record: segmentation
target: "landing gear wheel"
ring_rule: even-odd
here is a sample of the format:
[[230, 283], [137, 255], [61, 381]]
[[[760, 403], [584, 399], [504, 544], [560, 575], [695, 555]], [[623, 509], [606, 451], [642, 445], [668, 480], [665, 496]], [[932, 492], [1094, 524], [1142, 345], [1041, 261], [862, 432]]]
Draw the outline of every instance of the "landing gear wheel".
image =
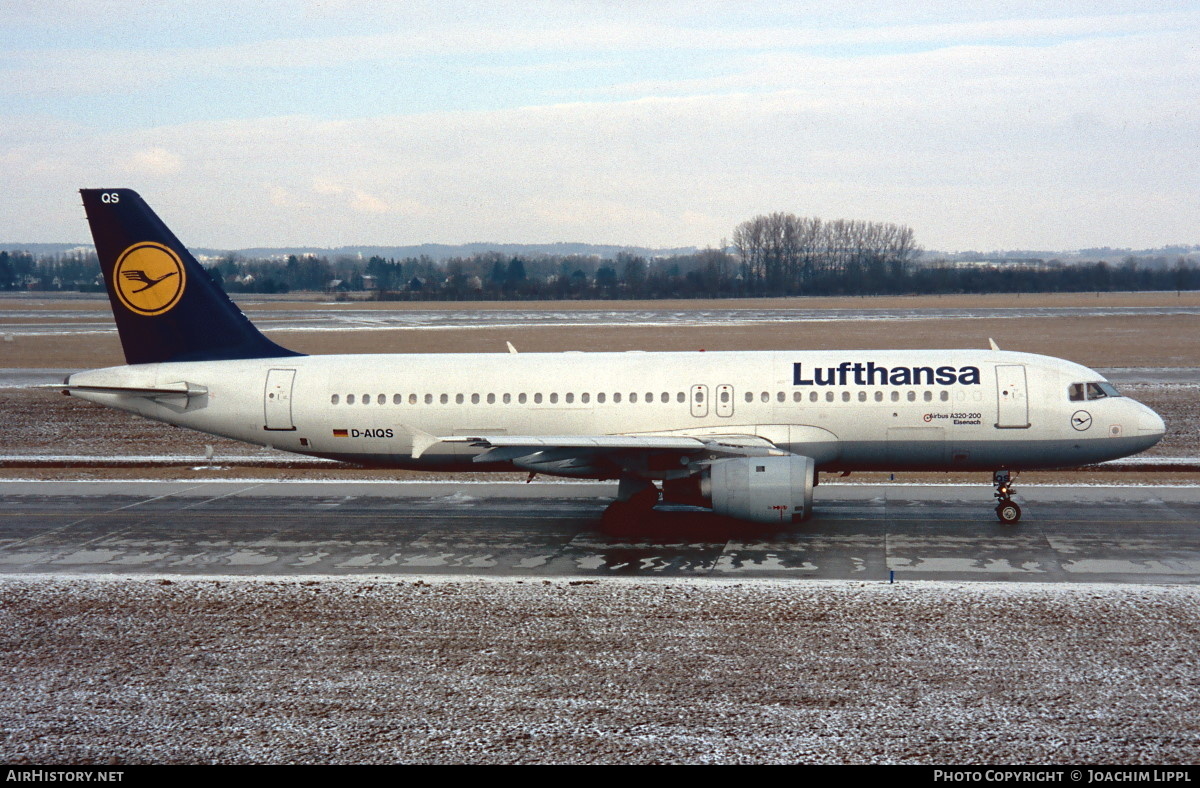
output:
[[1015, 502], [1007, 501], [998, 505], [995, 512], [1002, 523], [1010, 525], [1015, 524], [1020, 520], [1021, 514], [1021, 509]]
[[615, 536], [629, 536], [635, 534], [648, 516], [650, 509], [634, 505], [628, 501], [616, 501], [609, 505], [603, 512], [601, 520], [604, 530], [609, 534]]
[[658, 489], [652, 485], [648, 486], [632, 495], [628, 500], [616, 500], [606, 508], [602, 516], [602, 525], [610, 534], [623, 536], [635, 534], [649, 517], [659, 498]]
[[1007, 525], [1015, 525], [1021, 518], [1021, 508], [1011, 499], [1016, 487], [1012, 483], [1012, 475], [1008, 469], [995, 471], [993, 479], [996, 490], [994, 495], [997, 500], [996, 513], [1000, 521]]

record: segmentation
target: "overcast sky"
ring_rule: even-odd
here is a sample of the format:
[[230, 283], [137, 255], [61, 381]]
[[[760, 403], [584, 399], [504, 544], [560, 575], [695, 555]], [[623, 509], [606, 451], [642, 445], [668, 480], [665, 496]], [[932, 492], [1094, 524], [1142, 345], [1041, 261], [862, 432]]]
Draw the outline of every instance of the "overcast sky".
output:
[[909, 224], [921, 246], [937, 249], [1148, 247], [1200, 241], [1200, 3], [1184, 2], [728, 2], [165, 2], [0, 0], [0, 242], [89, 241], [77, 188], [128, 187], [138, 190], [188, 245], [221, 248], [252, 246], [574, 241], [656, 246], [717, 245], [743, 220], [769, 211]]

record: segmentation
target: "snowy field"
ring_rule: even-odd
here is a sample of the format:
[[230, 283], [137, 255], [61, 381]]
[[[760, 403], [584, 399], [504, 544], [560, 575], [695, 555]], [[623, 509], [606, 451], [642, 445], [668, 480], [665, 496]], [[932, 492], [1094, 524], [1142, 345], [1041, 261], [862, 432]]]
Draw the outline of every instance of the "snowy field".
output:
[[0, 577], [0, 761], [8, 763], [736, 763], [1189, 764], [1200, 758], [1200, 587], [831, 582], [350, 578], [250, 579], [246, 578]]

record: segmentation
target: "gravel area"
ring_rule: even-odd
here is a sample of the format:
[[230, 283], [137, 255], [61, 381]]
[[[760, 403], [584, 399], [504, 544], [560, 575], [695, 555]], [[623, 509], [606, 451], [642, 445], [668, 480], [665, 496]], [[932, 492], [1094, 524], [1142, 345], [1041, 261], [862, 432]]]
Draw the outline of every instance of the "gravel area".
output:
[[632, 763], [1189, 764], [1200, 757], [1200, 588], [973, 584], [599, 580], [387, 579], [73, 578], [0, 577], [0, 761], [10, 764], [257, 763]]

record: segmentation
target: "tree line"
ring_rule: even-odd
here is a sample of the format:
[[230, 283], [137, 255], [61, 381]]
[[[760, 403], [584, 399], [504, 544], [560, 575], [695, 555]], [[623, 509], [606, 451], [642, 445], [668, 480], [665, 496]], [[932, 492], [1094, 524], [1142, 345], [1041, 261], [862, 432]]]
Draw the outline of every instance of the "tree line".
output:
[[912, 263], [921, 253], [911, 228], [895, 224], [846, 220], [824, 221], [814, 217], [800, 217], [783, 212], [755, 217], [738, 225], [733, 236], [733, 246], [740, 258], [740, 274], [749, 289], [759, 292], [798, 295], [810, 292], [816, 287], [835, 287], [838, 281], [854, 282], [866, 279], [865, 287], [888, 287], [903, 280]]
[[[204, 263], [209, 274], [230, 293], [326, 292], [338, 297], [389, 300], [510, 300], [717, 298], [807, 295], [938, 294], [1002, 292], [1059, 292], [1200, 289], [1200, 267], [1187, 258], [1127, 256], [1121, 263], [1067, 263], [1056, 260], [975, 262], [967, 265], [922, 260], [911, 228], [892, 224], [844, 220], [827, 221], [775, 212], [750, 219], [735, 228], [732, 244], [658, 259], [622, 252], [610, 258], [579, 255], [513, 255], [489, 252], [437, 261], [425, 256], [394, 259], [350, 256], [292, 255], [283, 260], [247, 258], [232, 253]], [[103, 290], [95, 252], [76, 250], [58, 255], [35, 255], [18, 251], [0, 251], [0, 290]]]

